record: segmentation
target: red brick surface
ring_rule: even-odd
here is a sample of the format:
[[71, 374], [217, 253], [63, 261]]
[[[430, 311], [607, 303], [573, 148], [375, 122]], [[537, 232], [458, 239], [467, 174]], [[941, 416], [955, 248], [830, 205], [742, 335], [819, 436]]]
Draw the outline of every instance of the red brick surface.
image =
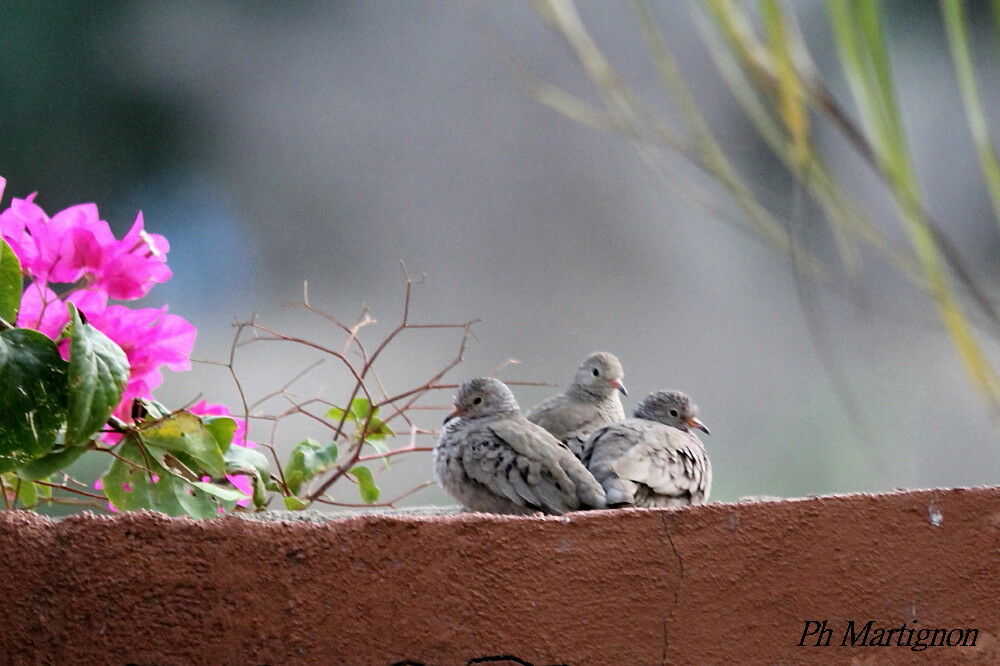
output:
[[[1000, 663], [1000, 487], [845, 496], [751, 504], [717, 504], [686, 510], [601, 511], [556, 517], [369, 515], [324, 522], [257, 522], [233, 518], [199, 522], [143, 513], [110, 517], [80, 516], [56, 522], [25, 512], [0, 512], [0, 662], [15, 664], [391, 664], [401, 662], [443, 666], [468, 663], [601, 664]], [[847, 619], [889, 626], [978, 627], [977, 647], [934, 647], [918, 653], [906, 647], [837, 647]], [[796, 647], [807, 619], [827, 619], [836, 630], [831, 647]], [[506, 655], [521, 661], [476, 661]]]

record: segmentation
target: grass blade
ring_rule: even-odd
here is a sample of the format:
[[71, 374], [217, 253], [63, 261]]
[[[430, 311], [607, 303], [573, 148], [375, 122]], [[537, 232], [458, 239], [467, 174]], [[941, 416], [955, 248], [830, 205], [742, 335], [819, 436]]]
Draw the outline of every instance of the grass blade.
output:
[[966, 27], [967, 18], [964, 0], [942, 0], [941, 8], [957, 79], [967, 118], [976, 148], [981, 170], [987, 186], [996, 221], [1000, 224], [1000, 164], [990, 135], [978, 89], [977, 79], [971, 55]]
[[983, 352], [967, 319], [950, 286], [935, 235], [924, 219], [919, 187], [906, 146], [901, 119], [898, 109], [882, 30], [879, 6], [876, 0], [859, 0], [850, 4], [839, 0], [828, 0], [827, 5], [843, 66], [856, 102], [873, 137], [872, 142], [880, 164], [895, 194], [899, 212], [923, 271], [928, 289], [936, 305], [939, 316], [959, 355], [968, 374], [996, 418], [1000, 414], [1000, 378]]

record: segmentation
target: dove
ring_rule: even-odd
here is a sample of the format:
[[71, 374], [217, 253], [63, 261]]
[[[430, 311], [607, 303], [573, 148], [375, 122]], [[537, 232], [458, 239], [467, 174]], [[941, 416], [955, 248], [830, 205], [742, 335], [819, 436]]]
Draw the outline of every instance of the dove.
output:
[[528, 420], [542, 427], [568, 446], [579, 459], [584, 460], [588, 454], [585, 445], [593, 431], [600, 427], [625, 419], [625, 413], [618, 394], [627, 395], [627, 391], [623, 383], [623, 371], [620, 361], [612, 354], [605, 352], [597, 352], [590, 355], [578, 368], [572, 383], [566, 392], [549, 398], [532, 408], [525, 416]]
[[549, 514], [560, 514], [579, 509], [605, 507], [605, 494], [600, 484], [579, 460], [564, 445], [543, 429], [524, 418], [510, 389], [499, 380], [488, 378], [476, 378], [462, 384], [454, 399], [455, 411], [447, 417], [434, 450], [436, 476], [441, 486], [467, 510], [503, 514], [532, 514], [540, 511]]
[[587, 444], [590, 454], [585, 463], [606, 491], [608, 506], [673, 507], [705, 504], [708, 498], [711, 484], [711, 465], [703, 445], [690, 429], [697, 428], [708, 434], [708, 428], [700, 421], [698, 408], [685, 393], [677, 391], [656, 391], [644, 398], [634, 411], [633, 417], [596, 430]]

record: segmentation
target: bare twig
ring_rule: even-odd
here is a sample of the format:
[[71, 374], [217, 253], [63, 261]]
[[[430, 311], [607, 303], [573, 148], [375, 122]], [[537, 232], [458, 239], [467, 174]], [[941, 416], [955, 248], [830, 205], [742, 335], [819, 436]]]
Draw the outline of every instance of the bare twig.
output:
[[358, 461], [380, 460], [392, 457], [397, 455], [415, 452], [428, 452], [433, 450], [433, 447], [429, 446], [411, 446], [401, 449], [396, 449], [381, 453], [363, 456], [358, 456]]
[[[227, 368], [237, 381], [234, 362], [236, 350], [261, 342], [285, 342], [319, 352], [326, 358], [334, 358], [352, 380], [344, 401], [336, 403], [323, 398], [295, 395], [289, 388], [321, 364], [322, 359], [291, 377], [280, 389], [272, 391], [253, 401], [247, 401], [245, 392], [240, 388], [248, 422], [270, 422], [268, 441], [260, 443], [271, 452], [277, 466], [283, 494], [290, 495], [275, 448], [279, 429], [285, 419], [301, 416], [321, 424], [333, 441], [342, 443], [338, 463], [321, 478], [316, 478], [315, 487], [302, 497], [308, 503], [319, 501], [331, 503], [324, 495], [336, 482], [346, 477], [350, 481], [349, 471], [360, 462], [383, 460], [403, 454], [429, 452], [433, 447], [420, 443], [419, 438], [437, 436], [436, 430], [419, 426], [408, 413], [412, 410], [436, 409], [415, 404], [429, 393], [457, 388], [456, 383], [442, 383], [443, 377], [461, 362], [470, 339], [474, 339], [472, 328], [479, 320], [457, 323], [412, 321], [413, 286], [424, 282], [424, 277], [414, 279], [402, 264], [404, 287], [400, 319], [375, 345], [362, 340], [363, 329], [376, 322], [367, 308], [363, 308], [354, 324], [350, 325], [311, 303], [308, 283], [304, 283], [302, 300], [288, 305], [296, 306], [330, 323], [346, 336], [342, 346], [317, 342], [265, 324], [255, 318], [237, 323], [238, 331], [232, 343], [229, 363], [214, 363]], [[452, 329], [463, 332], [455, 356], [422, 383], [390, 395], [378, 366], [387, 349], [406, 331], [446, 331]], [[409, 431], [409, 443], [405, 447], [372, 453], [365, 445], [379, 407], [388, 412], [378, 417], [380, 422], [403, 421]], [[371, 406], [366, 417], [353, 422], [353, 432], [346, 432], [348, 418], [353, 420], [352, 406], [359, 397], [365, 398]], [[288, 403], [286, 407], [261, 413], [256, 410], [274, 399], [281, 399]], [[339, 408], [343, 413], [331, 420], [319, 406]], [[380, 505], [388, 506], [407, 494]], [[540, 382], [522, 382], [531, 385], [545, 385]], [[240, 335], [249, 330], [250, 336]]]
[[36, 480], [33, 483], [55, 489], [58, 489], [75, 494], [84, 496], [103, 501], [106, 501], [106, 497], [62, 485]]
[[254, 410], [272, 398], [285, 394], [292, 385], [325, 362], [325, 359], [319, 359], [295, 375], [280, 388], [265, 395], [250, 404], [250, 410]]
[[333, 506], [348, 508], [376, 508], [380, 507], [389, 508], [397, 508], [395, 504], [429, 486], [434, 485], [435, 481], [426, 481], [386, 502], [368, 504], [360, 503], [347, 503], [339, 502], [323, 497], [319, 497], [314, 500], [323, 504]]
[[93, 500], [78, 500], [74, 498], [65, 498], [41, 497], [37, 499], [41, 502], [49, 504], [91, 508], [101, 510], [107, 512], [111, 511], [106, 505], [106, 503]]
[[150, 475], [155, 474], [152, 470], [145, 466], [125, 458], [109, 448], [102, 447], [95, 444], [88, 447], [92, 450], [108, 454], [120, 461], [145, 472]]

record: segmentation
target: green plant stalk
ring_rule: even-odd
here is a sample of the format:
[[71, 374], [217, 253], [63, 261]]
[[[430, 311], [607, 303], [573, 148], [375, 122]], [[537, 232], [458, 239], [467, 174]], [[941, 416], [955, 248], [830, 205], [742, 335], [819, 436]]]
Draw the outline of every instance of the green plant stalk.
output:
[[780, 114], [792, 142], [791, 151], [792, 160], [798, 169], [807, 170], [811, 160], [811, 148], [809, 138], [809, 121], [804, 102], [805, 97], [799, 77], [790, 56], [789, 39], [784, 16], [777, 0], [760, 0], [760, 5], [769, 39], [771, 61], [776, 71]]
[[993, 20], [994, 26], [998, 39], [1000, 39], [1000, 0], [991, 0], [991, 12]]
[[[728, 85], [774, 153], [785, 165], [789, 172], [803, 184], [820, 204], [828, 217], [841, 261], [850, 276], [855, 277], [860, 273], [860, 256], [851, 237], [851, 232], [856, 232], [885, 254], [912, 278], [913, 268], [903, 268], [907, 261], [892, 248], [879, 229], [859, 215], [856, 208], [847, 208], [847, 196], [836, 191], [833, 180], [822, 166], [819, 155], [813, 150], [806, 152], [811, 162], [804, 171], [801, 167], [801, 152], [793, 155], [783, 134], [773, 120], [756, 93], [757, 88], [766, 96], [777, 95], [778, 89], [771, 57], [761, 44], [755, 40], [747, 19], [741, 12], [740, 7], [729, 0], [711, 0], [706, 7], [728, 47], [719, 47], [718, 40], [701, 16], [706, 6], [694, 1], [693, 19], [709, 47], [709, 53]], [[786, 51], [791, 53], [791, 44], [786, 37]]]
[[856, 102], [871, 133], [879, 162], [895, 194], [900, 214], [924, 273], [928, 289], [936, 305], [940, 317], [969, 375], [995, 415], [1000, 407], [1000, 384], [995, 371], [981, 350], [969, 323], [951, 289], [933, 233], [924, 220], [919, 187], [908, 153], [895, 97], [881, 25], [879, 6], [875, 0], [860, 0], [850, 3], [839, 0], [828, 0], [827, 5], [841, 60]]
[[[586, 29], [572, 0], [533, 0], [533, 4], [547, 23], [566, 41], [576, 56], [588, 78], [601, 95], [607, 111], [614, 119], [615, 130], [630, 139], [640, 150], [640, 155], [657, 170], [669, 166], [662, 160], [651, 161], [649, 148], [662, 148], [660, 142], [679, 153], [724, 186], [757, 232], [756, 236], [785, 253], [790, 253], [795, 242], [767, 209], [758, 202], [730, 167], [728, 176], [719, 174], [721, 151], [704, 156], [699, 145], [692, 150], [686, 143], [679, 141], [667, 123], [646, 109], [624, 82]], [[702, 194], [692, 184], [676, 190], [681, 196], [707, 209], [722, 219], [727, 219], [717, 208], [711, 198]], [[803, 248], [795, 248], [802, 258], [803, 268], [816, 278], [827, 278], [830, 272], [821, 261]], [[550, 97], [538, 100], [559, 110]], [[560, 94], [562, 102], [571, 98], [567, 94]], [[742, 224], [732, 223], [736, 228], [746, 231]]]
[[964, 0], [941, 0], [941, 8], [957, 79], [971, 133], [975, 144], [982, 173], [987, 186], [996, 221], [1000, 225], [1000, 166], [987, 123], [978, 89], [977, 79], [972, 59], [966, 26], [967, 22], [966, 10]]
[[635, 0], [634, 5], [657, 67], [666, 87], [672, 94], [680, 109], [686, 126], [694, 138], [695, 144], [707, 170], [722, 183], [737, 204], [750, 219], [761, 234], [774, 246], [786, 253], [791, 251], [791, 240], [786, 232], [757, 200], [742, 180], [714, 137], [686, 84], [673, 57], [655, 27], [648, 5], [643, 0]]
[[788, 170], [804, 184], [823, 209], [831, 224], [842, 260], [850, 275], [856, 275], [860, 270], [860, 259], [850, 234], [855, 234], [889, 259], [898, 270], [911, 280], [923, 286], [924, 280], [915, 257], [893, 246], [883, 231], [866, 218], [847, 194], [841, 191], [817, 151], [811, 151], [812, 162], [809, 166], [809, 178], [803, 181], [801, 172], [796, 171], [790, 158], [786, 138], [765, 108], [746, 71], [735, 59], [740, 53], [747, 52], [748, 48], [726, 42], [728, 48], [719, 39], [727, 39], [726, 35], [740, 37], [735, 31], [725, 31], [721, 25], [716, 26], [721, 36], [709, 24], [700, 4], [694, 3], [692, 16], [714, 62], [734, 96], [774, 154], [783, 162]]

